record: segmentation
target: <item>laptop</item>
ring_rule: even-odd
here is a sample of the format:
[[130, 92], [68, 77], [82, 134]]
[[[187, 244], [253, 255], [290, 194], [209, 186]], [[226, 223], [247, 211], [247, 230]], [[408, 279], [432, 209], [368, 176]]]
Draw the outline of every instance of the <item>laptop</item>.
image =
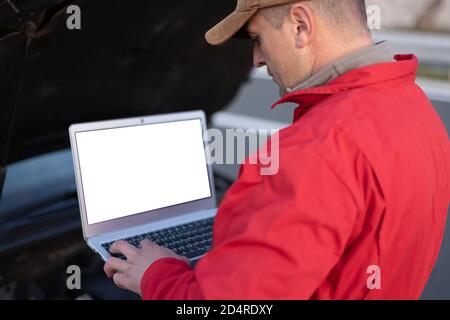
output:
[[125, 240], [138, 248], [141, 240], [148, 239], [181, 255], [186, 256], [192, 261], [196, 261], [210, 249], [212, 236], [212, 226], [217, 209], [212, 167], [205, 148], [206, 121], [204, 111], [192, 111], [135, 118], [76, 124], [71, 125], [69, 130], [82, 225], [83, 235], [88, 245], [106, 261], [112, 255], [108, 249], [116, 240]]

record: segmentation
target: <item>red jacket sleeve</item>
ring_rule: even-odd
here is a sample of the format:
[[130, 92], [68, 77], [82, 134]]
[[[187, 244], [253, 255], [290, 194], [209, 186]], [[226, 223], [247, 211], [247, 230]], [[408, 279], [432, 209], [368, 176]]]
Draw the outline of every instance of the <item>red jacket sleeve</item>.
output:
[[272, 176], [260, 176], [257, 165], [244, 164], [238, 180], [228, 192], [219, 209], [214, 227], [214, 237], [213, 248], [192, 269], [184, 262], [171, 259], [163, 259], [156, 262], [146, 271], [141, 283], [143, 299], [310, 299], [338, 261], [352, 235], [359, 211], [361, 187], [357, 181], [364, 164], [364, 158], [357, 155], [352, 145], [335, 136], [329, 138], [336, 147], [332, 149], [319, 150], [294, 146], [281, 146], [279, 173]]
[[187, 263], [181, 260], [170, 258], [164, 258], [156, 261], [147, 269], [141, 282], [141, 286], [142, 298], [147, 300], [154, 299], [166, 299], [181, 300], [188, 299], [201, 300], [204, 298], [197, 282], [193, 271]]

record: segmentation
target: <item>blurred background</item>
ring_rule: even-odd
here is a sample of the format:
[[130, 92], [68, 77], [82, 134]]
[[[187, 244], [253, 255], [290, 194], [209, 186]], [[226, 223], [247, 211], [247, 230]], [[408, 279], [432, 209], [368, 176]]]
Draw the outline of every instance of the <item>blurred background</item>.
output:
[[[86, 245], [82, 238], [72, 162], [67, 131], [68, 126], [73, 123], [197, 109], [203, 109], [207, 113], [210, 127], [221, 129], [234, 128], [280, 129], [291, 124], [294, 105], [285, 105], [271, 111], [270, 105], [278, 99], [278, 89], [262, 68], [255, 71], [251, 65], [251, 44], [244, 41], [234, 41], [218, 48], [206, 46], [202, 33], [235, 7], [234, 1], [174, 1], [169, 4], [138, 0], [128, 1], [110, 0], [82, 1], [46, 0], [0, 0], [0, 180], [4, 179], [0, 202], [0, 299], [99, 299], [136, 298], [117, 289], [103, 276], [101, 260]], [[373, 34], [377, 41], [387, 40], [400, 53], [414, 53], [420, 58], [419, 84], [427, 94], [449, 130], [450, 124], [450, 0], [367, 0], [369, 25], [373, 25]], [[421, 299], [450, 299], [450, 231], [447, 227], [439, 258]], [[236, 177], [238, 165], [216, 165], [214, 169], [219, 202]], [[69, 291], [66, 286], [66, 267], [72, 264], [81, 265], [83, 272], [82, 290]], [[74, 3], [82, 9], [81, 30], [68, 30], [66, 7]]]

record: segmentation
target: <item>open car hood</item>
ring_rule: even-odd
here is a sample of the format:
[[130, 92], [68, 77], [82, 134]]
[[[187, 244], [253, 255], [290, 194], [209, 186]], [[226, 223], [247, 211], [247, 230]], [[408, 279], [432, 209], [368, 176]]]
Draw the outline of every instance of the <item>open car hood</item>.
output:
[[[235, 41], [221, 47], [211, 47], [203, 40], [205, 31], [233, 9], [234, 1], [188, 0], [164, 1], [130, 0], [82, 0], [78, 1], [46, 0], [0, 0], [0, 168], [12, 162], [43, 153], [67, 147], [69, 143], [67, 129], [71, 123], [110, 119], [196, 109], [203, 109], [209, 115], [225, 106], [235, 94], [251, 68], [251, 44], [244, 41]], [[78, 5], [81, 10], [81, 30], [69, 30], [65, 24], [70, 15], [66, 11], [67, 5]]]

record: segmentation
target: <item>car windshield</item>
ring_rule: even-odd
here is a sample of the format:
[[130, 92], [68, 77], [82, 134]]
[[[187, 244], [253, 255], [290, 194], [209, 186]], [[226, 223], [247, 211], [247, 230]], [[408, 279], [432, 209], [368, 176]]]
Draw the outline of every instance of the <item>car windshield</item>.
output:
[[0, 221], [5, 221], [24, 214], [25, 211], [27, 215], [39, 213], [40, 210], [47, 209], [52, 206], [65, 205], [69, 204], [73, 206], [73, 199], [76, 199], [76, 189], [71, 154], [70, 149], [67, 149], [42, 155], [14, 163], [7, 167], [7, 173], [3, 189], [2, 199], [0, 205]]

